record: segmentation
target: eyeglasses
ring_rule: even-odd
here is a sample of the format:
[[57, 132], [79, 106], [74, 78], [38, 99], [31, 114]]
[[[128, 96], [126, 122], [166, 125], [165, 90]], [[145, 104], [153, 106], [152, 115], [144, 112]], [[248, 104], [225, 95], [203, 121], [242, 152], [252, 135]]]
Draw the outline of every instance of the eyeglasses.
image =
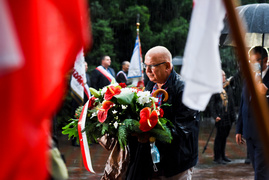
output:
[[147, 65], [143, 63], [143, 67], [146, 69], [148, 67], [151, 69], [156, 67], [162, 64], [165, 64], [167, 62], [163, 62], [158, 64], [152, 65]]

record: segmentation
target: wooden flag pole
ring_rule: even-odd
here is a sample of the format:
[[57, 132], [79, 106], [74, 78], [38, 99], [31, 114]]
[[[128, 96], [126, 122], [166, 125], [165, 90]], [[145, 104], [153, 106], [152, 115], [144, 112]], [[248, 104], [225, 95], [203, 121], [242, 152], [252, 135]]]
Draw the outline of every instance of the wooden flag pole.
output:
[[244, 27], [243, 26], [235, 9], [234, 0], [223, 0], [227, 11], [228, 20], [230, 25], [230, 30], [237, 49], [239, 60], [240, 67], [244, 77], [245, 77], [247, 84], [248, 91], [250, 92], [252, 99], [251, 103], [254, 114], [256, 118], [256, 123], [262, 144], [263, 144], [265, 154], [268, 162], [269, 162], [269, 125], [269, 113], [268, 103], [264, 95], [262, 95], [258, 92], [257, 83], [252, 72], [250, 65], [248, 61], [248, 55], [246, 49], [246, 45], [244, 39], [245, 31], [240, 27]]

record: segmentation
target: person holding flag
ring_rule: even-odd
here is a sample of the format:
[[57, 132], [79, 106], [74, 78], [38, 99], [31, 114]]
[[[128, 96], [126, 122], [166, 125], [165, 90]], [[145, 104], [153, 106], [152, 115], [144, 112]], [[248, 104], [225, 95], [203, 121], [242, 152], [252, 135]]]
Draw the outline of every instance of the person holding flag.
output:
[[91, 83], [91, 87], [92, 87], [98, 90], [104, 87], [105, 86], [109, 85], [114, 78], [115, 77], [115, 73], [114, 69], [113, 69], [109, 67], [111, 64], [111, 58], [107, 55], [103, 56], [102, 55], [101, 61], [101, 65], [97, 67], [97, 68], [92, 71], [91, 76], [91, 80], [90, 78]]

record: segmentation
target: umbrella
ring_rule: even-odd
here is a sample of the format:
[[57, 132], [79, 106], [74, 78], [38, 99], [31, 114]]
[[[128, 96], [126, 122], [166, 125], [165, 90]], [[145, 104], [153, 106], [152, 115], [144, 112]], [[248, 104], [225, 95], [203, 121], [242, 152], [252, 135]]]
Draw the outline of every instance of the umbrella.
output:
[[[267, 3], [261, 3], [257, 4], [251, 4], [240, 6], [239, 5], [236, 9], [239, 14], [239, 16], [242, 20], [245, 27], [246, 31], [245, 39], [247, 47], [258, 46], [269, 47], [269, 4]], [[224, 20], [224, 27], [221, 33], [220, 42], [220, 46], [227, 45], [234, 45], [232, 39], [229, 34], [229, 25], [227, 17]]]

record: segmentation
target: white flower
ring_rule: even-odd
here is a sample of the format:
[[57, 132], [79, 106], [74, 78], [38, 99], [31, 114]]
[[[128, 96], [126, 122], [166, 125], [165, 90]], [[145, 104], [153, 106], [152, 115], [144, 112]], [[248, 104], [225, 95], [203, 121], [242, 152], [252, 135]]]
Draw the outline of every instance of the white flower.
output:
[[121, 105], [122, 107], [122, 109], [127, 109], [128, 105]]
[[154, 102], [158, 102], [158, 98], [153, 97], [149, 98]]
[[111, 85], [116, 87], [116, 86], [120, 85], [116, 82], [115, 83], [108, 85], [111, 86]]
[[97, 112], [93, 112], [91, 115], [90, 119], [91, 119], [96, 116], [97, 116]]
[[118, 126], [118, 122], [116, 120], [113, 124], [115, 128], [116, 130]]
[[137, 102], [142, 105], [146, 104], [144, 103], [149, 103], [150, 101], [150, 92], [149, 91], [145, 91], [145, 92], [140, 91], [137, 93], [138, 97]]
[[107, 90], [107, 86], [106, 85], [103, 89], [102, 87], [101, 94], [103, 96]]
[[112, 113], [115, 114], [118, 112], [115, 110], [113, 110]]

